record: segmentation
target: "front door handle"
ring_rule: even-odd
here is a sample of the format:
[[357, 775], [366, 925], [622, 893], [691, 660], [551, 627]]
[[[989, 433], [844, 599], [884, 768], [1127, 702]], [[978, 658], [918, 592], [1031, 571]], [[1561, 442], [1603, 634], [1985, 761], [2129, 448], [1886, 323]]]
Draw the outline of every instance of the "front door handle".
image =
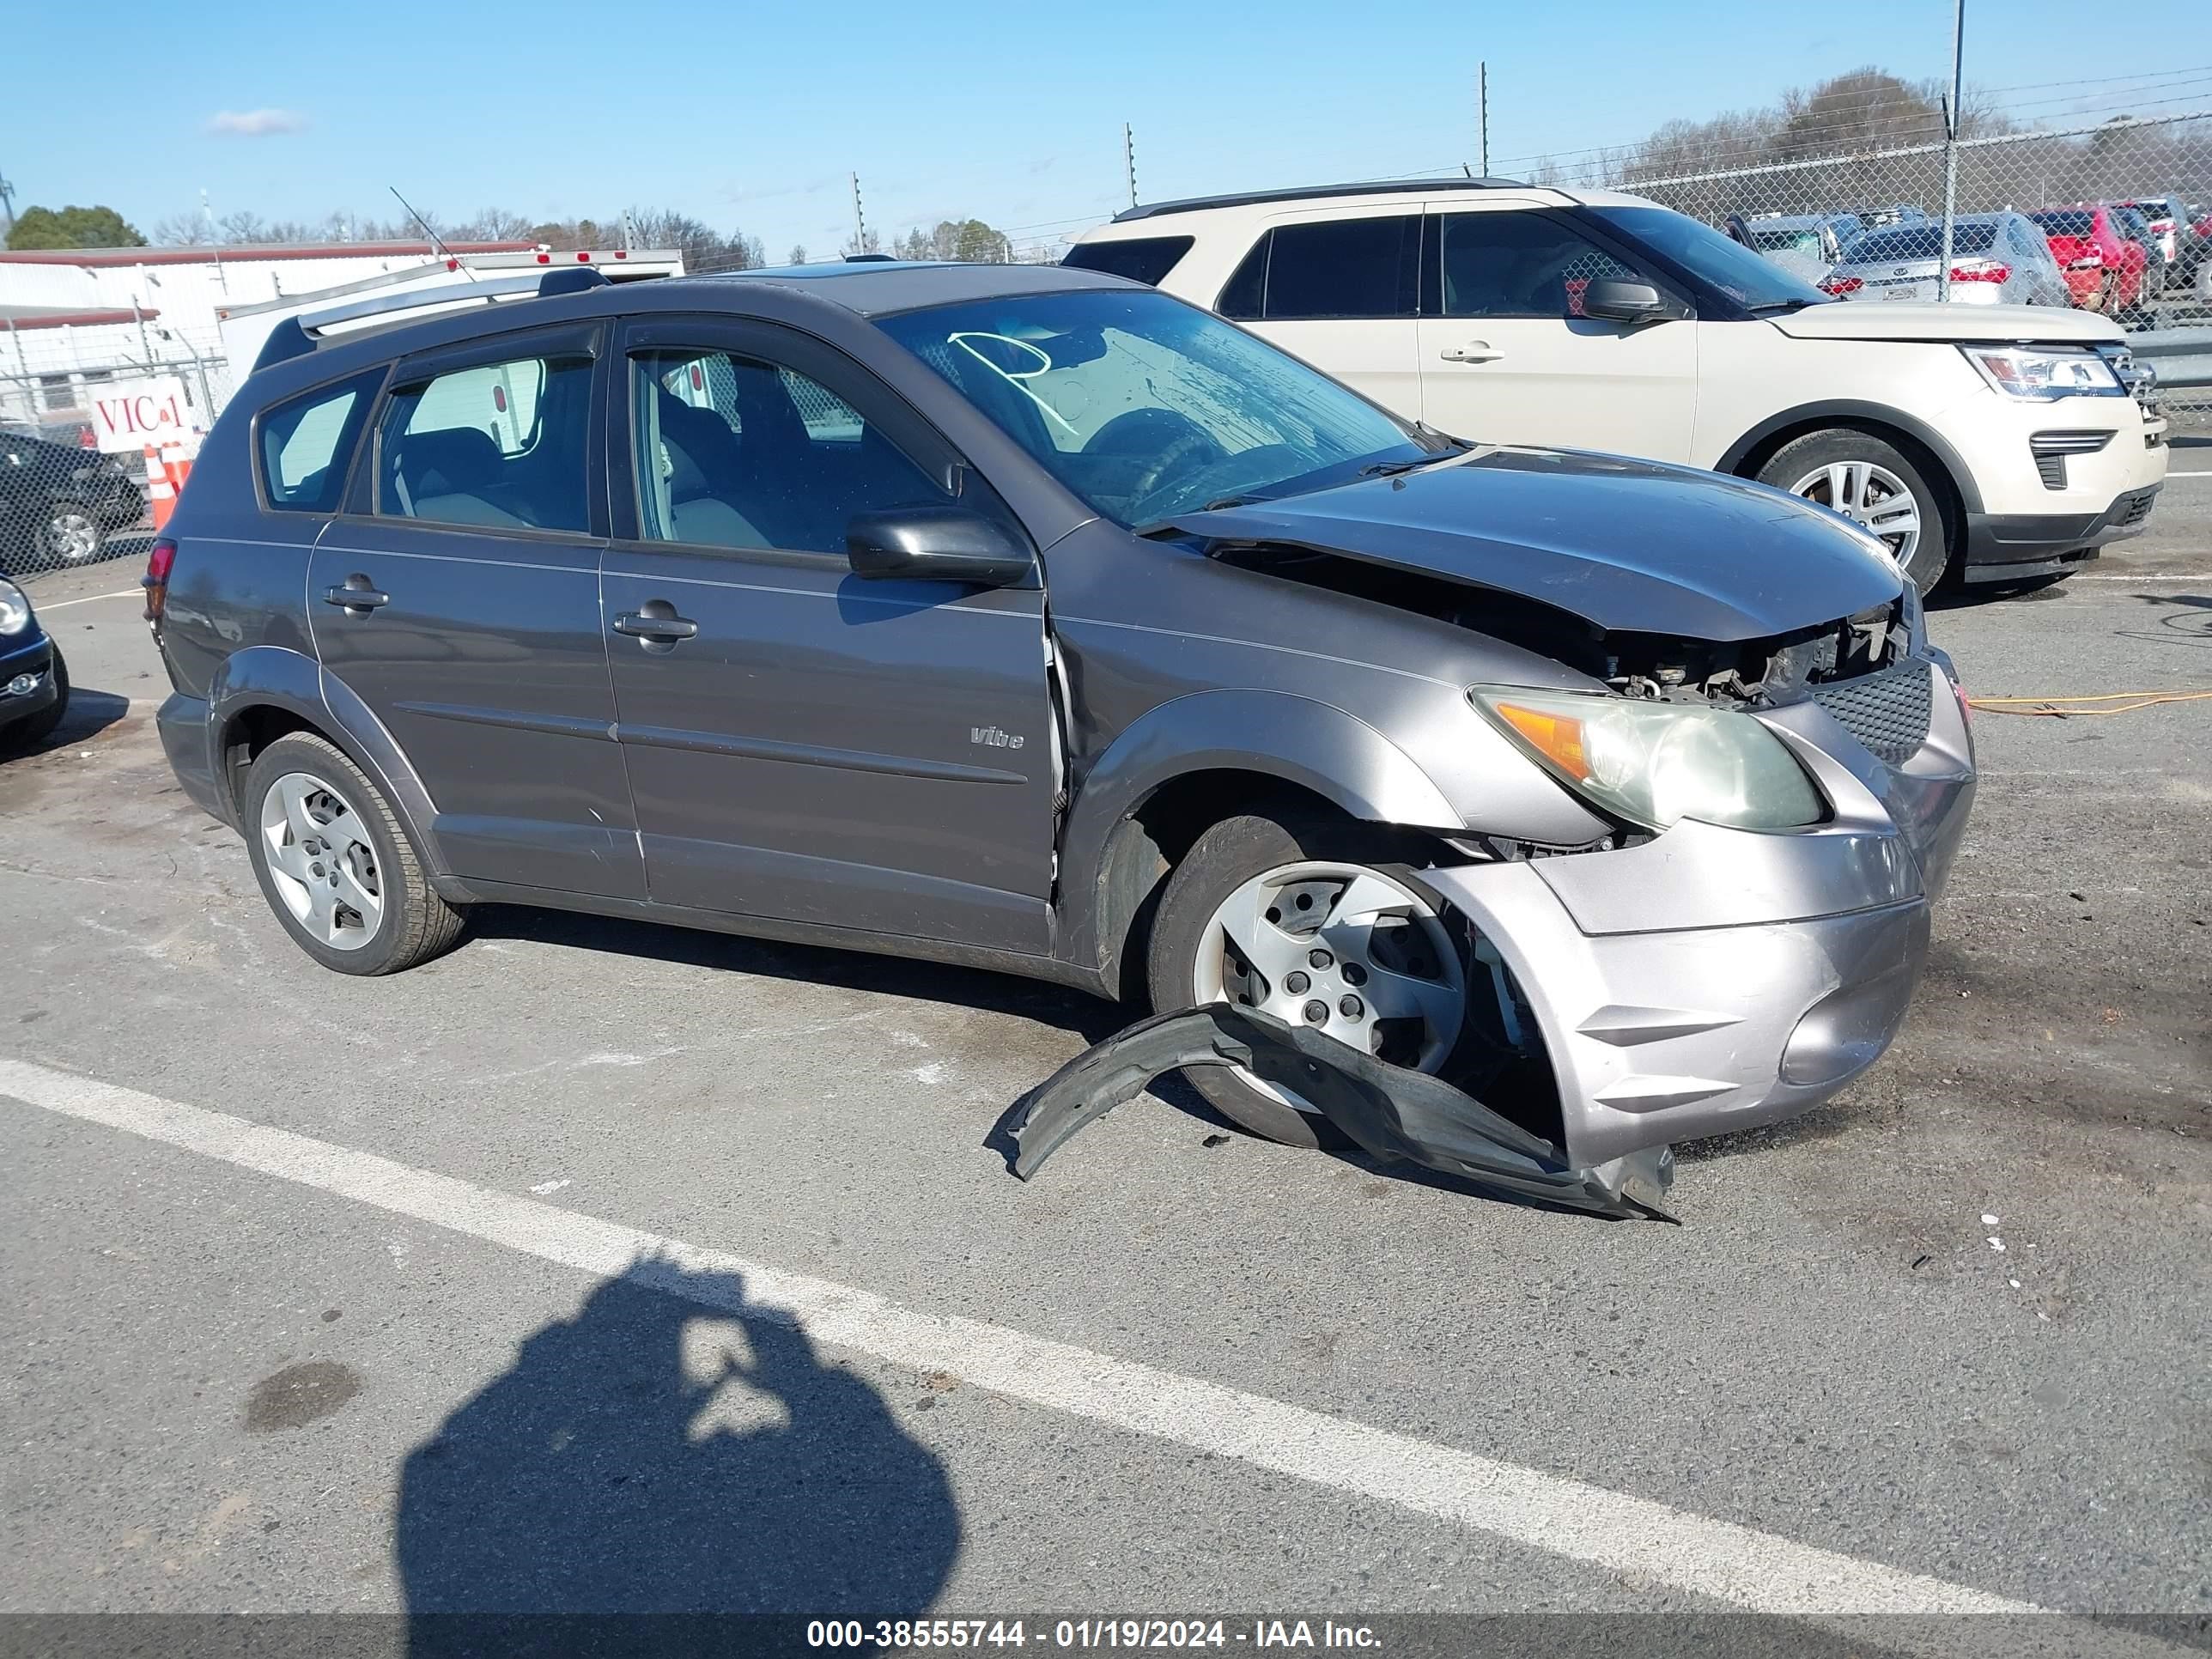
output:
[[1492, 348], [1487, 342], [1477, 340], [1459, 346], [1444, 348], [1438, 354], [1443, 361], [1458, 362], [1478, 363], [1500, 360], [1505, 354]]
[[699, 630], [696, 622], [676, 615], [673, 605], [664, 600], [649, 601], [638, 611], [618, 614], [611, 625], [617, 633], [638, 639], [646, 650], [669, 650], [678, 642], [695, 637]]
[[366, 616], [374, 610], [390, 603], [390, 595], [373, 587], [366, 575], [356, 573], [349, 576], [344, 583], [328, 588], [322, 597], [325, 603], [342, 607], [351, 616]]

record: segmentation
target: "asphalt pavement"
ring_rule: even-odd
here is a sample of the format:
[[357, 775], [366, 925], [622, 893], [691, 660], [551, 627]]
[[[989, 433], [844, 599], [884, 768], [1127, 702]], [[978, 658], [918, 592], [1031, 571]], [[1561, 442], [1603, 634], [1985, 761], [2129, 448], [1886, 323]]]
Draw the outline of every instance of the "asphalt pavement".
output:
[[[1230, 1133], [1179, 1091], [1133, 1101], [1084, 1132], [1028, 1187], [1008, 1176], [994, 1129], [1018, 1095], [1118, 1021], [1114, 1010], [1046, 987], [945, 968], [526, 910], [486, 912], [457, 952], [404, 976], [360, 981], [317, 969], [267, 915], [239, 842], [180, 796], [150, 728], [165, 684], [121, 560], [30, 584], [78, 684], [77, 711], [52, 747], [0, 767], [0, 932], [14, 979], [0, 1015], [0, 1184], [11, 1294], [0, 1303], [0, 1613], [342, 1612], [425, 1617], [447, 1611], [683, 1609], [946, 1615], [1721, 1612], [1803, 1616], [1778, 1650], [1944, 1646], [1953, 1626], [1851, 1626], [1859, 1613], [2017, 1614], [2060, 1652], [2148, 1643], [2122, 1614], [2186, 1615], [2156, 1638], [2212, 1645], [2212, 702], [2165, 702], [2104, 718], [1978, 717], [1984, 781], [1909, 1025], [1889, 1057], [1842, 1098], [1792, 1125], [1678, 1150], [1677, 1227], [1552, 1214]], [[2181, 447], [2151, 532], [2056, 588], [1938, 607], [1930, 625], [1978, 698], [2212, 690], [2212, 446]]]

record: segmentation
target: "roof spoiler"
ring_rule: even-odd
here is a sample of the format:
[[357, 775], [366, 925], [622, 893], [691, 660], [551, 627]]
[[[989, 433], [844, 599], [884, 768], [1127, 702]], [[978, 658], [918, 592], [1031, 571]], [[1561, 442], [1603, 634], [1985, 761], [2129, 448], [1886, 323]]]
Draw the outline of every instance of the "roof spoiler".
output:
[[270, 331], [253, 365], [253, 373], [315, 351], [325, 330], [367, 318], [455, 305], [477, 300], [491, 304], [506, 296], [552, 297], [611, 285], [607, 276], [589, 266], [569, 266], [550, 270], [540, 276], [521, 276], [371, 295], [283, 319]]

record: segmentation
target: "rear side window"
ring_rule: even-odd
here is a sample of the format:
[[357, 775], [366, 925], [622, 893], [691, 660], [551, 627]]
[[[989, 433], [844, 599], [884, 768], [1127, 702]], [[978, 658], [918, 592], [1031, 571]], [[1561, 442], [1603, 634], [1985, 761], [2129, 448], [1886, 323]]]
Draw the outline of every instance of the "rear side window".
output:
[[380, 428], [377, 511], [384, 515], [483, 527], [584, 532], [587, 528], [586, 456], [592, 368], [589, 358], [524, 358], [454, 370], [397, 393], [388, 403]]
[[331, 514], [338, 510], [352, 455], [384, 370], [379, 368], [334, 386], [321, 387], [264, 411], [258, 422], [258, 452], [264, 498], [276, 510]]
[[1414, 316], [1419, 289], [1419, 216], [1391, 216], [1276, 226], [1256, 245], [1222, 292], [1217, 306], [1223, 315], [1242, 319], [1396, 319]]
[[1442, 221], [1440, 263], [1443, 314], [1451, 317], [1516, 317], [1567, 319], [1583, 317], [1583, 298], [1590, 282], [1602, 279], [1644, 282], [1651, 280], [1588, 240], [1570, 226], [1542, 215], [1515, 211], [1445, 215]]
[[1194, 245], [1194, 238], [1187, 235], [1146, 238], [1077, 245], [1070, 249], [1061, 262], [1063, 265], [1109, 274], [1158, 287]]

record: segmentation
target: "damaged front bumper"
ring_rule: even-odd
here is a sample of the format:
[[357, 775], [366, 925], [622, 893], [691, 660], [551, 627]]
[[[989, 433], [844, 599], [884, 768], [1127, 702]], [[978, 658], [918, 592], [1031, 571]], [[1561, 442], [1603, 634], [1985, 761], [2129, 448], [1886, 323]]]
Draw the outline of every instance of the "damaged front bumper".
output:
[[1617, 1160], [1599, 1170], [1573, 1167], [1553, 1144], [1516, 1125], [1441, 1079], [1389, 1065], [1310, 1028], [1293, 1027], [1258, 1011], [1218, 1003], [1152, 1017], [1106, 1040], [1064, 1066], [1024, 1101], [1015, 1127], [1014, 1172], [1025, 1181], [1073, 1133], [1167, 1073], [1204, 1065], [1233, 1066], [1296, 1094], [1372, 1155], [1387, 1162], [1402, 1160], [1539, 1201], [1615, 1217], [1674, 1219], [1659, 1206], [1672, 1177], [1672, 1158], [1660, 1152]]
[[1683, 821], [1643, 845], [1622, 850], [1430, 870], [1422, 878], [1498, 950], [1539, 1023], [1555, 1077], [1566, 1161], [1587, 1168], [1658, 1146], [1775, 1122], [1824, 1102], [1880, 1058], [1901, 1025], [1927, 951], [1931, 908], [1962, 837], [1976, 783], [1971, 739], [1954, 684], [1936, 659], [1911, 659], [1930, 678], [1926, 732], [1908, 755], [1881, 758], [1821, 702], [1808, 701], [1759, 716], [1790, 747], [1833, 805], [1830, 820], [1808, 830], [1762, 833]]
[[[1893, 744], [1878, 722], [1812, 701], [1760, 714], [1825, 791], [1832, 815], [1809, 830], [1748, 832], [1686, 819], [1642, 845], [1620, 850], [1425, 869], [1419, 878], [1498, 953], [1540, 1030], [1557, 1090], [1559, 1139], [1535, 1135], [1443, 1080], [1386, 1064], [1321, 1035], [1219, 1004], [1144, 1021], [1079, 1056], [1030, 1097], [1017, 1130], [1017, 1172], [1025, 1177], [1073, 1133], [1164, 1072], [1201, 1064], [1236, 1064], [1298, 1096], [1369, 1151], [1572, 1208], [1661, 1217], [1673, 1143], [1778, 1121], [1824, 1102], [1881, 1057], [1901, 1025], [1928, 950], [1931, 908], [1962, 837], [1976, 783], [1971, 737], [1948, 668], [1931, 654], [1904, 666], [1929, 675], [1924, 736]], [[1879, 756], [1843, 722], [1846, 716], [1892, 757]]]

